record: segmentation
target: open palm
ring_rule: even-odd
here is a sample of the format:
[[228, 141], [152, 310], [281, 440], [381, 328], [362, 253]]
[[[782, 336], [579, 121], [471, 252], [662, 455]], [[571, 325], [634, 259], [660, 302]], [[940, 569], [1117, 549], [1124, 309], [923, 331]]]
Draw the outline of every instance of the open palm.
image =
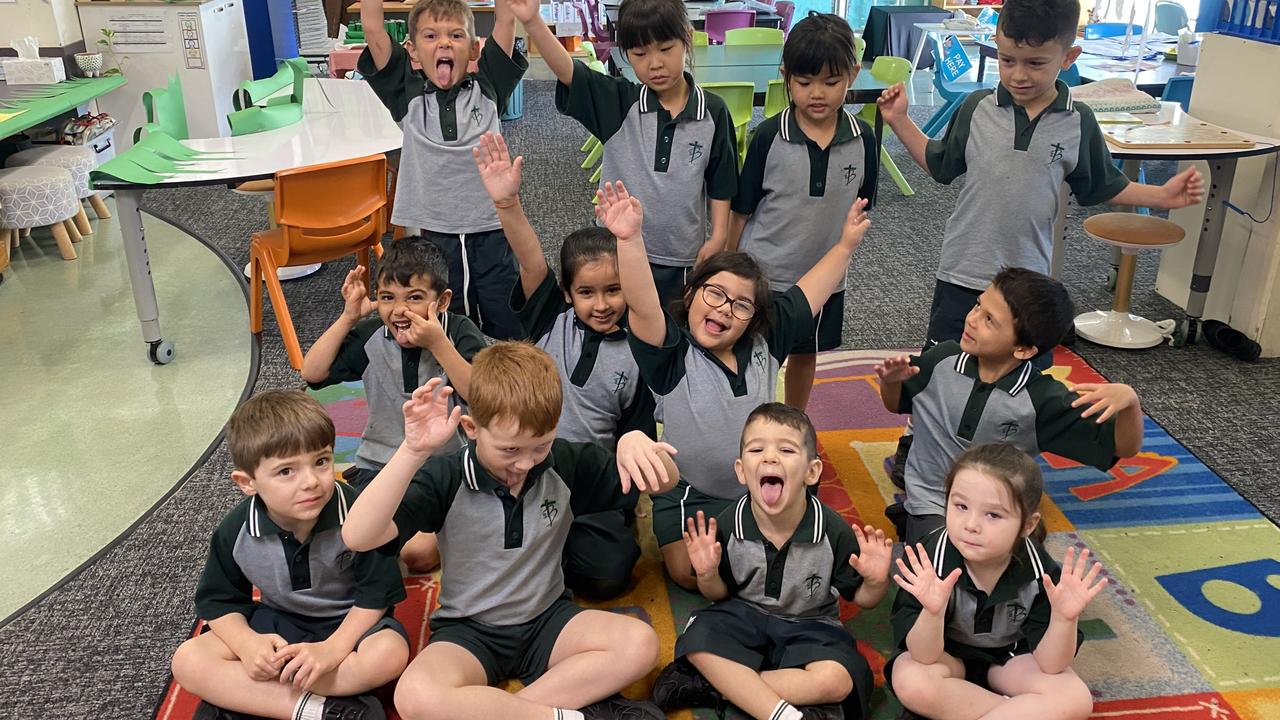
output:
[[430, 453], [442, 446], [453, 437], [460, 421], [461, 407], [449, 408], [449, 398], [453, 389], [444, 385], [440, 378], [433, 378], [417, 389], [403, 406], [405, 433], [404, 445], [411, 451]]
[[850, 555], [849, 562], [851, 568], [864, 578], [877, 583], [886, 581], [890, 570], [893, 544], [892, 540], [885, 536], [884, 531], [867, 524], [864, 529], [854, 524], [852, 528], [859, 546], [858, 553]]
[[1085, 549], [1076, 558], [1074, 548], [1068, 548], [1064, 556], [1060, 578], [1056, 584], [1047, 574], [1043, 577], [1045, 592], [1055, 613], [1067, 620], [1076, 620], [1090, 601], [1099, 593], [1106, 583], [1098, 580], [1102, 564], [1095, 562], [1089, 567], [1089, 550]]
[[684, 539], [691, 565], [697, 575], [704, 576], [717, 570], [721, 559], [722, 547], [716, 538], [716, 518], [706, 520], [703, 511], [698, 511], [695, 518], [688, 518]]
[[619, 239], [630, 239], [639, 236], [643, 222], [643, 211], [639, 200], [629, 194], [622, 182], [607, 183], [596, 193], [599, 200], [596, 210], [596, 215], [604, 226]]
[[935, 615], [940, 614], [946, 609], [953, 588], [961, 573], [959, 568], [954, 569], [946, 578], [939, 578], [929, 559], [927, 552], [923, 544], [917, 544], [914, 548], [909, 545], [904, 546], [904, 557], [896, 561], [901, 574], [893, 577], [900, 587], [914, 596], [924, 610]]
[[492, 200], [496, 203], [511, 201], [518, 197], [522, 181], [523, 157], [517, 157], [513, 162], [502, 134], [485, 133], [481, 136], [479, 144], [471, 150], [483, 184]]

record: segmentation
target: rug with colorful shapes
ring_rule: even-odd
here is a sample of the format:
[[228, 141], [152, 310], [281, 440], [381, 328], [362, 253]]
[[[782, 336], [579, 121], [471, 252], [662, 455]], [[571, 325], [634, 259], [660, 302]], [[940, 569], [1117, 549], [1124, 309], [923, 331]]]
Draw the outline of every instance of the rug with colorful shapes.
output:
[[[1074, 666], [1097, 697], [1093, 718], [1112, 720], [1268, 720], [1280, 717], [1280, 530], [1150, 418], [1146, 419], [1144, 451], [1104, 473], [1052, 455], [1041, 457], [1048, 491], [1042, 509], [1050, 533], [1046, 546], [1059, 557], [1067, 547], [1088, 548], [1102, 562], [1109, 587], [1091, 604], [1081, 624], [1087, 639]], [[882, 511], [898, 492], [884, 472], [884, 460], [893, 454], [904, 418], [883, 410], [873, 367], [888, 351], [840, 351], [821, 354], [809, 412], [817, 428], [825, 464], [818, 496], [851, 522], [869, 523], [893, 533]], [[674, 641], [692, 611], [706, 602], [666, 581], [645, 516], [638, 525], [645, 553], [636, 569], [636, 583], [624, 597], [598, 607], [633, 615], [652, 623], [662, 642], [661, 666], [671, 660]], [[871, 705], [874, 720], [895, 718], [900, 706], [883, 688], [882, 668], [892, 649], [888, 601], [870, 612], [842, 602], [841, 617], [877, 674]], [[366, 413], [362, 388], [357, 382], [316, 392], [334, 418], [338, 434], [337, 461], [352, 462]], [[439, 592], [437, 576], [407, 577], [409, 597], [395, 612], [412, 634], [415, 654], [426, 642], [427, 618]], [[1073, 352], [1059, 347], [1050, 374], [1067, 385], [1103, 379]], [[189, 718], [197, 700], [172, 684], [156, 716], [164, 720]], [[656, 671], [623, 692], [630, 697], [646, 697]], [[713, 718], [713, 711], [673, 713], [672, 718]], [[380, 692], [392, 718], [389, 687]]]

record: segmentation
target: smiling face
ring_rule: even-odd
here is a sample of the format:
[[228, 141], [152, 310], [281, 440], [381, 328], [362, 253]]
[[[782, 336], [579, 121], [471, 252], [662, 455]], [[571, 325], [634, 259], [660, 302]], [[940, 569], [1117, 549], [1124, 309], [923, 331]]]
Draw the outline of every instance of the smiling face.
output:
[[1018, 539], [1028, 536], [1040, 519], [1039, 512], [1023, 519], [1018, 505], [1005, 484], [973, 468], [965, 467], [957, 471], [947, 500], [946, 525], [949, 538], [967, 562], [978, 565], [1006, 563]]
[[334, 492], [335, 477], [332, 445], [319, 450], [299, 453], [295, 455], [262, 458], [252, 474], [239, 470], [233, 471], [232, 476], [244, 495], [257, 495], [267, 507], [269, 516], [280, 527], [295, 533], [307, 532], [314, 523]]
[[660, 94], [678, 88], [684, 84], [684, 69], [686, 54], [686, 45], [679, 39], [653, 42], [626, 50], [627, 58], [635, 72], [637, 80], [651, 90]]
[[578, 319], [596, 332], [609, 333], [616, 330], [626, 308], [626, 304], [618, 274], [616, 257], [605, 255], [583, 262], [574, 270], [570, 288], [565, 291], [565, 300], [571, 304]]
[[547, 457], [556, 434], [554, 429], [547, 433], [538, 435], [521, 427], [515, 419], [505, 416], [495, 418], [488, 426], [479, 426], [469, 415], [463, 415], [462, 425], [468, 437], [475, 441], [477, 459], [489, 474], [514, 494], [520, 492], [530, 470]]
[[1012, 357], [1018, 360], [1028, 360], [1038, 353], [1034, 346], [1029, 347], [1018, 344], [1012, 312], [1002, 293], [993, 286], [989, 286], [979, 297], [977, 302], [966, 318], [960, 344], [962, 350], [983, 360], [1002, 362]]
[[424, 12], [416, 19], [417, 25], [412, 36], [406, 43], [407, 52], [421, 67], [433, 84], [440, 89], [450, 89], [466, 76], [468, 63], [479, 58], [479, 42], [470, 30], [464, 18], [432, 16]]
[[[741, 317], [747, 314], [762, 311], [754, 306], [755, 286], [753, 281], [730, 272], [722, 271], [712, 276], [701, 286], [693, 290], [685, 297], [688, 308], [688, 323], [691, 335], [704, 348], [714, 353], [729, 349], [742, 337], [750, 323], [751, 317]], [[733, 308], [736, 303], [738, 310], [735, 316]], [[718, 308], [713, 306], [721, 302]]]
[[380, 317], [395, 339], [403, 347], [414, 347], [407, 334], [412, 324], [405, 311], [410, 311], [425, 319], [430, 315], [430, 302], [438, 301], [437, 312], [447, 310], [452, 294], [448, 289], [439, 294], [432, 290], [429, 282], [421, 275], [413, 275], [408, 286], [400, 284], [391, 278], [380, 278], [377, 293], [377, 309]]
[[856, 68], [852, 75], [835, 73], [826, 67], [818, 75], [787, 75], [787, 87], [797, 112], [810, 123], [821, 124], [832, 120], [843, 106], [847, 91], [856, 76]]
[[808, 451], [804, 437], [800, 430], [762, 418], [751, 421], [743, 430], [741, 457], [734, 463], [738, 481], [746, 486], [755, 506], [767, 515], [773, 516], [782, 515], [806, 501], [807, 487], [818, 482], [823, 462]]
[[1056, 40], [1050, 40], [1038, 45], [1015, 42], [998, 30], [995, 36], [1001, 82], [1020, 106], [1048, 105], [1056, 96], [1056, 82], [1059, 72], [1074, 63], [1082, 49], [1078, 47], [1068, 48]]

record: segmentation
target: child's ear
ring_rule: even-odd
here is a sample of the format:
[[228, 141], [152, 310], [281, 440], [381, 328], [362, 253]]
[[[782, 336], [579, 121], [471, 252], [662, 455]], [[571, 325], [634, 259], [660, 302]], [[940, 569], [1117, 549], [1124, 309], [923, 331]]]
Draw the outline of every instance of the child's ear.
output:
[[437, 296], [437, 312], [442, 313], [448, 311], [451, 303], [452, 295], [451, 289], [446, 289]]
[[460, 424], [469, 439], [474, 441], [477, 437], [478, 432], [478, 427], [474, 420], [470, 415], [465, 414], [461, 416]]
[[1074, 45], [1068, 49], [1061, 67], [1065, 70], [1075, 63], [1081, 53], [1083, 48], [1078, 45]]
[[738, 481], [742, 485], [746, 487], [747, 483], [741, 459], [735, 459], [734, 468]]
[[1039, 512], [1035, 512], [1026, 519], [1022, 533], [1023, 537], [1029, 537], [1041, 520], [1041, 515]]
[[469, 61], [474, 61], [478, 60], [481, 51], [481, 47], [479, 39], [473, 39], [471, 45], [469, 56]]
[[1016, 345], [1013, 350], [1013, 356], [1017, 359], [1023, 361], [1029, 360], [1039, 355], [1039, 351], [1038, 347], [1034, 345], [1026, 346]]
[[233, 470], [231, 474], [232, 479], [243, 494], [250, 496], [256, 495], [256, 489], [254, 486], [254, 478], [249, 474], [240, 470]]
[[806, 471], [805, 484], [808, 486], [815, 486], [819, 482], [823, 466], [822, 460], [815, 456], [810, 462]]

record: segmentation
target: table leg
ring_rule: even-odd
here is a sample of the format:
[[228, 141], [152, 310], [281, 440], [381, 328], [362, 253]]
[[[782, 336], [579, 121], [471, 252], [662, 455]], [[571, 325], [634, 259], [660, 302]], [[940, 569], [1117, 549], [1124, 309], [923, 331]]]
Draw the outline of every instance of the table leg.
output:
[[148, 357], [152, 362], [162, 365], [170, 363], [174, 356], [173, 343], [162, 339], [158, 315], [158, 308], [138, 201], [142, 192], [138, 190], [121, 190], [116, 193], [117, 214], [119, 218], [126, 259], [137, 315], [140, 322], [143, 340], [148, 346]]
[[986, 55], [979, 51], [979, 61], [977, 71], [977, 76], [976, 78], [978, 82], [982, 82], [985, 74]]
[[1185, 344], [1194, 344], [1199, 328], [1216, 263], [1226, 211], [1225, 202], [1229, 200], [1237, 163], [1235, 158], [1209, 160], [1210, 176], [1203, 221], [1194, 258], [1184, 324], [1182, 330]]
[[926, 31], [922, 31], [921, 36], [915, 47], [911, 61], [911, 74], [915, 72], [927, 41], [929, 37], [930, 33]]

